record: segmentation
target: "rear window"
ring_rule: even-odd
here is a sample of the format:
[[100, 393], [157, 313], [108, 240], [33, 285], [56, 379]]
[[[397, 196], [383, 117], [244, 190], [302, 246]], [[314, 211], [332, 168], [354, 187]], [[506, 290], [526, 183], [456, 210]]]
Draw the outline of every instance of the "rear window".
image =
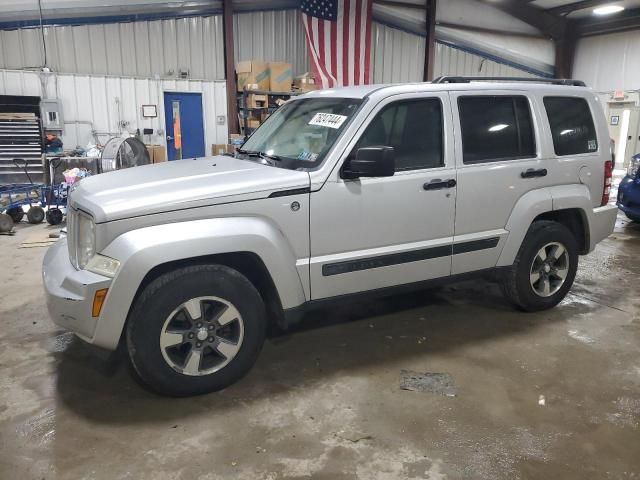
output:
[[534, 157], [536, 153], [533, 125], [528, 100], [523, 96], [468, 96], [458, 98], [458, 104], [462, 133], [464, 164]]
[[597, 137], [589, 105], [585, 99], [572, 97], [544, 97], [544, 103], [551, 129], [555, 153], [559, 156], [596, 152], [598, 148]]

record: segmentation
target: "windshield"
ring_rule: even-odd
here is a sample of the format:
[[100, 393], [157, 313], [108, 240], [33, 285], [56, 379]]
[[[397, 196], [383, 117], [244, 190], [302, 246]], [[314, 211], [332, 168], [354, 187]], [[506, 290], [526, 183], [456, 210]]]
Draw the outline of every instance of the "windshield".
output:
[[274, 112], [265, 122], [245, 143], [240, 150], [241, 154], [258, 154], [272, 159], [280, 166], [287, 168], [309, 168], [319, 165], [340, 134], [355, 114], [362, 101], [361, 99], [343, 98], [310, 98], [290, 101]]

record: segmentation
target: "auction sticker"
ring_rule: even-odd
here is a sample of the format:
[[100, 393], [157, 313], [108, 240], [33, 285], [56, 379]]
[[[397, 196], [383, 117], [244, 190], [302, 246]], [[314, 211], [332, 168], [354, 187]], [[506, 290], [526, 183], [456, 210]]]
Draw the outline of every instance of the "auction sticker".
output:
[[321, 113], [319, 112], [314, 115], [312, 119], [307, 123], [310, 125], [314, 125], [327, 127], [337, 129], [342, 125], [347, 118], [347, 116], [335, 114], [327, 113]]

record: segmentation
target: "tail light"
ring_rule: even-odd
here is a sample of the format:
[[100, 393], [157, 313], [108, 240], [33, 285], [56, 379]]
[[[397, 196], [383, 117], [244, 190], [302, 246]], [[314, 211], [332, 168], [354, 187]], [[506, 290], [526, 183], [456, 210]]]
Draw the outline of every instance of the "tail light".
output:
[[601, 206], [604, 206], [608, 204], [612, 182], [613, 170], [613, 160], [606, 160], [604, 166], [604, 179], [603, 192], [602, 197]]

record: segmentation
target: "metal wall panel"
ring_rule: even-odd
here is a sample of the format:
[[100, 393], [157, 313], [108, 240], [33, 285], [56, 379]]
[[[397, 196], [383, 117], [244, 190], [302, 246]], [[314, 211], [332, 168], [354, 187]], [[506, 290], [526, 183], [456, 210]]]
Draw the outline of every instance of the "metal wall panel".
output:
[[425, 38], [414, 34], [409, 33], [374, 22], [372, 32], [373, 78], [374, 83], [389, 83], [422, 81], [424, 68], [425, 44]]
[[[62, 73], [104, 74], [143, 77], [175, 77], [180, 70], [190, 71], [190, 78], [216, 80], [224, 78], [222, 16], [175, 18], [162, 20], [89, 25], [45, 27], [49, 68]], [[292, 63], [295, 74], [307, 72], [309, 68], [303, 28], [296, 10], [277, 10], [234, 14], [235, 60], [256, 59], [270, 61], [284, 61]], [[18, 30], [0, 31], [0, 68], [18, 69], [42, 66], [44, 62], [39, 28], [26, 28]]]
[[294, 76], [309, 71], [309, 65], [303, 26], [299, 18], [297, 10], [281, 10], [279, 11], [263, 11], [234, 14], [234, 50], [236, 62], [253, 59], [267, 61], [279, 61], [292, 63]]
[[[156, 76], [165, 77], [175, 77], [180, 70], [188, 71], [193, 79], [219, 80], [224, 78], [222, 16], [209, 16], [108, 24], [45, 27], [48, 66], [56, 72], [119, 75], [151, 78]], [[36, 28], [0, 31], [0, 68], [17, 69], [40, 67], [44, 64], [40, 30]]]
[[[0, 70], [0, 95], [30, 95], [43, 96], [43, 88], [49, 98], [58, 98], [62, 101], [65, 123], [65, 134], [62, 139], [66, 147], [84, 146], [93, 141], [92, 129], [97, 131], [101, 142], [105, 143], [108, 137], [129, 133], [134, 134], [137, 128], [150, 128], [164, 130], [163, 91], [202, 92], [203, 104], [206, 153], [210, 151], [211, 145], [215, 143], [226, 143], [228, 133], [227, 124], [217, 125], [216, 116], [222, 115], [226, 116], [226, 83], [221, 81], [162, 80], [112, 76], [52, 74], [43, 75], [36, 72], [5, 70]], [[141, 106], [146, 104], [157, 105], [158, 118], [142, 118]], [[150, 139], [153, 143], [164, 144], [164, 135], [155, 136]], [[119, 126], [120, 121], [130, 122], [125, 129]]]
[[630, 90], [636, 90], [640, 88], [640, 64], [639, 60], [640, 44], [640, 30], [634, 30], [620, 33], [582, 38], [578, 43], [574, 63], [573, 76], [584, 81], [591, 87], [597, 91]]
[[[374, 22], [372, 39], [373, 59], [373, 77], [374, 83], [389, 83], [422, 81], [425, 50], [425, 37], [409, 33]], [[503, 76], [534, 76], [529, 73], [495, 61], [437, 42], [435, 57], [434, 76], [448, 75]]]

